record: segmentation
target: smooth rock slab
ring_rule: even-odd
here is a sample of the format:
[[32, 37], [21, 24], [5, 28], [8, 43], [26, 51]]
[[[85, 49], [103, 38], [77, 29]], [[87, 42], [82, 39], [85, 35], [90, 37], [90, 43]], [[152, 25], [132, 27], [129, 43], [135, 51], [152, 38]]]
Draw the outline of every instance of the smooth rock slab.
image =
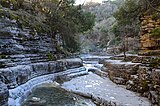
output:
[[59, 62], [63, 62], [66, 66], [67, 69], [72, 68], [77, 68], [83, 66], [83, 63], [81, 59], [79, 58], [72, 58], [70, 59], [63, 59], [56, 61]]
[[99, 98], [103, 100], [103, 101], [105, 100], [109, 102], [111, 101], [112, 102], [117, 104], [115, 105], [128, 106], [150, 106], [150, 102], [146, 98], [140, 97], [134, 93], [119, 86], [110, 81], [108, 78], [102, 78], [95, 74], [91, 73], [89, 73], [89, 75], [78, 77], [71, 80], [62, 84], [62, 88], [75, 92], [84, 93], [90, 95], [95, 98]]

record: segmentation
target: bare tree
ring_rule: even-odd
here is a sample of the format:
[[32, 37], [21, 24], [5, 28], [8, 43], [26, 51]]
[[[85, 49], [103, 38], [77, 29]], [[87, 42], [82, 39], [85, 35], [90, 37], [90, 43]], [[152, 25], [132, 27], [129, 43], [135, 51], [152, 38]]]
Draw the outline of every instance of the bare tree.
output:
[[[159, 4], [159, 0], [158, 1], [157, 0], [152, 0], [152, 1], [146, 0], [148, 4], [151, 8], [154, 9], [155, 11], [160, 12], [160, 10], [158, 9], [153, 4], [155, 4], [158, 5]], [[158, 3], [158, 4], [157, 4]]]

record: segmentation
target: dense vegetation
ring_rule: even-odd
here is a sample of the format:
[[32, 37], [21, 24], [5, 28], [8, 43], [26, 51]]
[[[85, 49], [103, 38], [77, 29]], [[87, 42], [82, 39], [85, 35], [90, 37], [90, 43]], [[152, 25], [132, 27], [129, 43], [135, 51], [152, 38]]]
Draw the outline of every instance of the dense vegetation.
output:
[[90, 12], [94, 14], [95, 14], [96, 18], [96, 22], [94, 27], [93, 28], [93, 29], [82, 35], [84, 37], [85, 41], [86, 42], [82, 42], [83, 50], [84, 51], [90, 51], [94, 52], [96, 51], [103, 50], [100, 48], [106, 48], [108, 47], [110, 43], [107, 42], [111, 41], [114, 37], [114, 36], [112, 32], [111, 31], [112, 26], [115, 24], [115, 18], [113, 17], [113, 13], [117, 11], [118, 6], [119, 6], [125, 1], [123, 0], [118, 0], [114, 1], [108, 0], [109, 1], [105, 0], [102, 4], [99, 3], [89, 2], [84, 5], [83, 8], [85, 11]]
[[53, 39], [53, 43], [56, 44], [55, 38], [57, 35], [61, 37], [62, 42], [62, 46], [66, 51], [70, 52], [74, 52], [79, 49], [79, 45], [77, 39], [75, 39], [76, 34], [79, 33], [86, 31], [92, 28], [94, 24], [94, 15], [88, 12], [84, 12], [81, 8], [81, 5], [75, 6], [73, 0], [23, 0], [1, 0], [0, 3], [0, 17], [2, 18], [7, 17], [12, 20], [16, 20], [17, 24], [18, 22], [19, 27], [23, 29], [27, 27], [33, 30], [30, 33], [34, 35], [35, 33], [42, 34], [46, 34], [50, 35]]
[[[139, 29], [139, 27], [140, 23], [139, 25], [140, 18], [139, 20], [140, 16], [141, 16], [145, 14], [149, 13], [153, 14], [151, 13], [155, 12], [155, 9], [159, 4], [159, 1], [157, 0], [126, 0], [123, 5], [119, 7], [119, 9], [115, 12], [113, 16], [116, 18], [117, 23], [114, 27], [113, 32], [114, 30], [115, 35], [120, 35], [120, 36], [125, 34], [126, 35], [132, 36], [132, 37], [140, 35], [138, 34], [139, 32], [140, 27]], [[154, 6], [155, 8], [151, 8]]]
[[[82, 47], [88, 48], [88, 50], [97, 50], [99, 48], [118, 47], [122, 47], [124, 38], [130, 37], [138, 39], [140, 30], [140, 21], [141, 21], [140, 17], [146, 14], [152, 14], [152, 18], [159, 18], [159, 4], [160, 6], [159, 0], [114, 0], [116, 1], [107, 0], [102, 4], [89, 2], [83, 6], [82, 5], [74, 6], [74, 0], [0, 0], [0, 18], [7, 17], [13, 20], [16, 20], [20, 28], [24, 29], [24, 28], [28, 27], [33, 30], [29, 33], [34, 34], [38, 33], [41, 34], [46, 34], [50, 35], [53, 39], [53, 43], [57, 45], [56, 36], [59, 36], [62, 41], [62, 47], [57, 46], [57, 50], [65, 50], [70, 52], [74, 52], [80, 49], [80, 44], [82, 44]], [[151, 31], [151, 35], [155, 36], [159, 35], [159, 27]], [[80, 37], [82, 42], [77, 41], [79, 36], [76, 36], [82, 33]], [[95, 20], [95, 25], [93, 24]]]
[[[145, 15], [151, 15], [153, 19], [153, 20], [157, 18], [157, 19], [160, 18], [159, 15], [159, 9], [160, 4], [158, 0], [125, 0], [125, 1], [118, 9], [113, 15], [116, 20], [116, 24], [113, 26], [112, 31], [115, 35], [115, 39], [119, 38], [121, 41], [126, 42], [124, 41], [125, 39], [123, 38], [131, 37], [135, 39], [136, 38], [140, 39], [139, 38], [140, 34], [140, 27], [141, 17], [143, 17]], [[155, 35], [155, 36], [159, 34], [158, 31], [159, 27], [158, 29], [156, 28], [155, 30], [151, 31], [152, 34], [150, 35]], [[126, 45], [124, 44], [123, 44], [124, 46]], [[124, 47], [123, 49], [125, 49]], [[127, 47], [126, 49], [128, 49]]]

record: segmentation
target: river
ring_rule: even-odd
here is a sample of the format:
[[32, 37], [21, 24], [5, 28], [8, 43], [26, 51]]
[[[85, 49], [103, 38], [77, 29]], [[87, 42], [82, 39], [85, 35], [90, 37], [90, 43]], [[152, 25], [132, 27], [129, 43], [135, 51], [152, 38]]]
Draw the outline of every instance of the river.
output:
[[[80, 55], [81, 59], [83, 60], [83, 64], [86, 69], [88, 73], [85, 75], [80, 76], [76, 77], [73, 78], [68, 81], [65, 81], [57, 86], [54, 85], [56, 84], [51, 83], [47, 84], [43, 84], [38, 87], [32, 91], [30, 95], [28, 96], [23, 104], [23, 106], [70, 106], [97, 106], [93, 103], [100, 104], [103, 106], [109, 105], [114, 106], [150, 106], [150, 102], [145, 98], [141, 97], [135, 93], [125, 89], [124, 87], [120, 86], [117, 85], [112, 82], [106, 77], [102, 77], [92, 72], [98, 71], [101, 72], [101, 70], [100, 70], [103, 65], [97, 62], [103, 59], [109, 59], [110, 56], [104, 56], [84, 55]], [[83, 96], [90, 98], [88, 99], [81, 96]]]

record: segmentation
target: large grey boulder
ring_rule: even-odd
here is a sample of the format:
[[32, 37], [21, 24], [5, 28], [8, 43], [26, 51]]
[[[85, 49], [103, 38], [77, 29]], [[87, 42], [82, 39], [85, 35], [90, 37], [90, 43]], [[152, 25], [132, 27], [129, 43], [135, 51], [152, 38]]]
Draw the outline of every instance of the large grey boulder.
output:
[[67, 69], [72, 68], [77, 68], [83, 66], [83, 62], [82, 59], [78, 58], [74, 58], [72, 59], [62, 59], [57, 61], [59, 62], [63, 62], [66, 66]]
[[27, 81], [31, 78], [31, 73], [33, 70], [31, 66], [29, 65], [19, 65], [15, 67], [5, 68], [0, 69], [0, 78], [2, 81], [3, 82], [9, 87], [7, 88], [14, 88], [21, 84], [25, 83]]
[[44, 74], [48, 72], [48, 68], [49, 64], [48, 62], [42, 62], [40, 63], [36, 63], [32, 64], [33, 70], [35, 73], [40, 74]]
[[137, 74], [137, 70], [139, 69], [139, 65], [141, 65], [139, 63], [125, 62], [124, 62], [120, 60], [106, 60], [102, 63], [104, 63], [104, 67], [105, 67], [103, 71], [107, 72], [110, 79], [114, 82], [120, 84], [125, 84], [127, 80], [128, 81], [130, 79], [131, 75], [133, 75]]

